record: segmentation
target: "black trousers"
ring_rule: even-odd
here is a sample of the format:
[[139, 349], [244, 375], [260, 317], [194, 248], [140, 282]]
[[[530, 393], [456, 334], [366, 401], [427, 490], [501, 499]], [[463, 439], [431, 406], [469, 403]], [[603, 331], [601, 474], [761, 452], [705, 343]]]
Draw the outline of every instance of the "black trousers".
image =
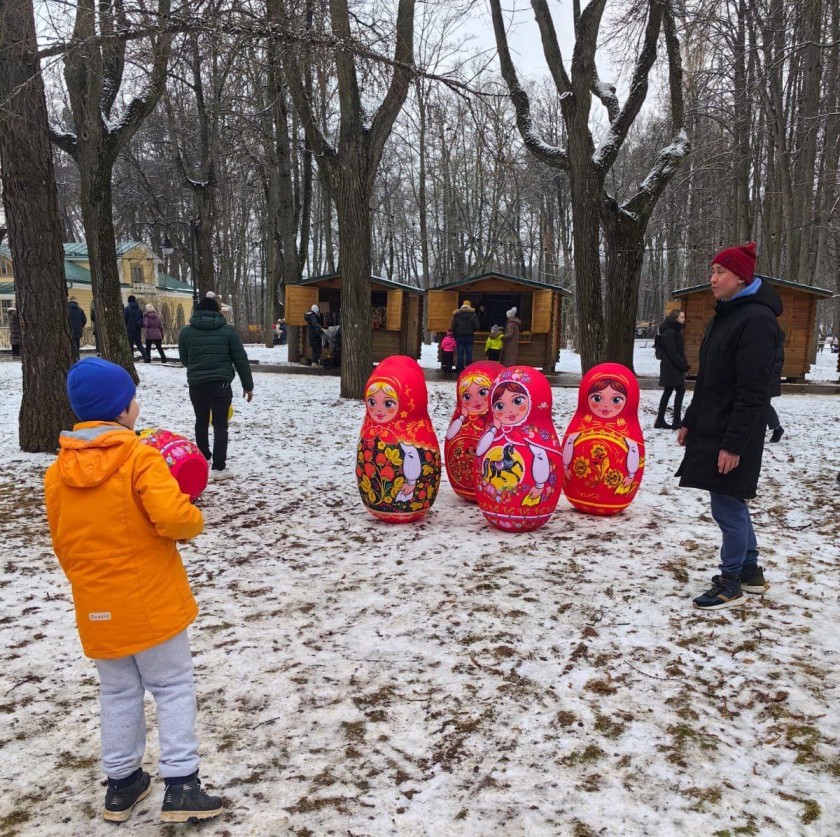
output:
[[146, 356], [142, 340], [142, 332], [140, 331], [133, 332], [129, 330], [128, 334], [130, 349], [133, 352], [136, 347], [145, 362]]
[[665, 387], [659, 406], [659, 418], [664, 420], [665, 412], [672, 393], [675, 393], [673, 410], [675, 423], [681, 419], [681, 411], [682, 403], [685, 392], [685, 386], [681, 387]]
[[150, 340], [146, 339], [146, 356], [145, 358], [146, 362], [151, 362], [151, 353], [153, 345], [157, 348], [162, 362], [166, 362], [166, 357], [162, 347], [162, 340]]
[[223, 381], [212, 381], [203, 384], [191, 385], [189, 391], [196, 418], [195, 427], [196, 444], [207, 460], [211, 460], [211, 452], [209, 442], [209, 428], [211, 411], [214, 437], [212, 453], [212, 470], [225, 470], [228, 441], [228, 414], [232, 399], [231, 385]]
[[317, 342], [311, 341], [310, 344], [312, 356], [312, 363], [319, 363], [320, 361], [322, 350], [322, 342], [320, 338], [318, 338]]

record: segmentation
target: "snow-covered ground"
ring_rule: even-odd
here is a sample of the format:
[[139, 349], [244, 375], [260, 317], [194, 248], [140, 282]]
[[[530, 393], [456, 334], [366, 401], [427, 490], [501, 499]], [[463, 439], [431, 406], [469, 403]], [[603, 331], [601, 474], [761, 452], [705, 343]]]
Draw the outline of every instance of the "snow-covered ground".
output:
[[[781, 443], [767, 446], [759, 499], [751, 503], [770, 591], [729, 612], [699, 613], [690, 606], [715, 570], [719, 536], [704, 493], [679, 489], [673, 476], [681, 456], [673, 432], [652, 430], [659, 391], [641, 392], [648, 463], [639, 497], [622, 516], [605, 520], [577, 514], [564, 500], [546, 528], [514, 536], [490, 528], [476, 508], [457, 498], [445, 481], [432, 512], [418, 525], [388, 526], [369, 517], [360, 501], [354, 479], [355, 443], [362, 416], [360, 403], [341, 400], [336, 376], [257, 375], [254, 403], [238, 403], [231, 430], [231, 462], [237, 480], [210, 486], [200, 501], [207, 530], [182, 552], [201, 612], [191, 632], [195, 656], [205, 785], [224, 794], [228, 811], [200, 829], [212, 835], [705, 835], [709, 834], [828, 835], [840, 834], [840, 718], [837, 711], [840, 656], [840, 527], [835, 477], [840, 469], [840, 413], [837, 396], [785, 395], [774, 401], [787, 431]], [[98, 814], [104, 795], [98, 763], [98, 703], [96, 669], [81, 653], [67, 584], [52, 554], [43, 512], [41, 478], [50, 456], [21, 454], [16, 437], [20, 366], [6, 361], [0, 367], [0, 518], [3, 530], [0, 633], [0, 834], [112, 835]], [[141, 426], [161, 426], [190, 435], [192, 419], [183, 369], [140, 365]], [[156, 824], [163, 786], [159, 783], [120, 831], [143, 835], [176, 834]], [[432, 382], [430, 410], [441, 439], [454, 404], [453, 383]], [[561, 433], [574, 410], [576, 391], [555, 388], [555, 420]], [[148, 702], [150, 733], [145, 767], [155, 773], [154, 707]], [[286, 350], [253, 348], [250, 355], [278, 357]], [[654, 366], [640, 357], [640, 374]]]
[[[634, 364], [636, 374], [643, 378], [659, 378], [659, 361], [655, 358], [652, 339], [639, 339], [635, 341]], [[836, 382], [840, 376], [837, 367], [837, 354], [825, 350], [818, 353], [806, 380], [816, 382]], [[250, 358], [258, 361], [262, 364], [283, 365], [288, 362], [287, 346], [280, 346], [269, 348], [259, 345], [248, 345], [248, 353]], [[556, 366], [556, 372], [580, 375], [581, 371], [580, 356], [575, 352], [561, 348]], [[423, 346], [419, 362], [425, 369], [440, 369], [437, 357], [437, 343]], [[477, 353], [474, 360], [481, 359]]]

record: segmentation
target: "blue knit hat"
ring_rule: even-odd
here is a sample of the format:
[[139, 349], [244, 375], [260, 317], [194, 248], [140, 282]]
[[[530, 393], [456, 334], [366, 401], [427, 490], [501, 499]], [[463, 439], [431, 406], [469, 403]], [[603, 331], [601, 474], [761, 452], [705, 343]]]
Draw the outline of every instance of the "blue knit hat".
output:
[[99, 358], [86, 358], [75, 363], [68, 372], [67, 381], [67, 390], [71, 406], [80, 421], [111, 421], [127, 409], [136, 393], [136, 387], [128, 372], [120, 366]]

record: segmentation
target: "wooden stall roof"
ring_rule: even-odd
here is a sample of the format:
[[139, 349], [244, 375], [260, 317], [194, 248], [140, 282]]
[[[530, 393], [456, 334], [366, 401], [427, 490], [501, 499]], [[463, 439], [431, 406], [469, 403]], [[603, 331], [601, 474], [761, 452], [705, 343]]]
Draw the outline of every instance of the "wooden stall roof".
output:
[[572, 296], [571, 292], [559, 286], [540, 281], [498, 272], [491, 271], [452, 281], [430, 288], [429, 291], [449, 290], [490, 279], [499, 279], [543, 290], [547, 289], [560, 294], [568, 298]]
[[[424, 290], [414, 285], [409, 284], [372, 275], [370, 278], [372, 289], [397, 290], [405, 291], [414, 294], [423, 294]], [[295, 282], [286, 283], [289, 285], [314, 285], [327, 288], [340, 288], [342, 278], [340, 273], [332, 273], [309, 277]]]
[[[773, 284], [815, 295], [821, 298], [827, 298], [834, 295], [834, 291], [832, 291], [787, 280], [773, 277], [756, 274], [760, 279], [765, 280]], [[676, 290], [672, 294], [673, 297], [677, 298], [701, 291], [710, 289], [710, 283], [707, 283]]]

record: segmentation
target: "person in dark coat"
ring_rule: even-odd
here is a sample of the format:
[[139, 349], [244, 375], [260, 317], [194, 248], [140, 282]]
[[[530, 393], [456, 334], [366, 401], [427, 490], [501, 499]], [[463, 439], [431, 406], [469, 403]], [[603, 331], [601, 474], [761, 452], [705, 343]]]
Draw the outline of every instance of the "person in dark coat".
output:
[[693, 397], [677, 436], [678, 443], [685, 446], [685, 455], [679, 469], [680, 486], [710, 491], [712, 517], [721, 529], [720, 574], [713, 578], [711, 589], [693, 600], [696, 608], [715, 610], [744, 602], [743, 592], [763, 593], [767, 588], [746, 500], [755, 497], [761, 466], [767, 416], [772, 386], [772, 371], [780, 333], [776, 321], [784, 306], [771, 285], [755, 275], [755, 243], [721, 250], [712, 260], [711, 289], [717, 301], [714, 316], [708, 326], [700, 348], [700, 363]]
[[[784, 343], [786, 339], [785, 333], [779, 328], [777, 352], [774, 362], [772, 373], [772, 385], [771, 398], [777, 397], [781, 395], [781, 380], [785, 357], [784, 350]], [[768, 429], [772, 431], [770, 443], [778, 443], [785, 431], [782, 426], [777, 412], [771, 403], [768, 410]]]
[[[195, 427], [196, 443], [208, 461], [212, 459], [211, 477], [215, 480], [228, 479], [232, 475], [226, 466], [228, 439], [228, 415], [232, 400], [231, 384], [234, 378], [234, 370], [238, 374], [243, 387], [243, 396], [249, 403], [253, 396], [253, 379], [247, 355], [239, 337], [220, 312], [220, 307], [215, 297], [206, 297], [200, 301], [187, 326], [181, 329], [179, 336], [179, 355], [181, 363], [186, 367], [190, 397], [196, 417]], [[212, 456], [209, 444], [209, 427], [211, 412], [214, 435]]]
[[12, 356], [19, 357], [21, 354], [20, 345], [21, 339], [19, 317], [18, 311], [14, 305], [7, 309], [7, 314], [9, 326], [9, 336]]
[[[678, 308], [670, 312], [659, 328], [661, 352], [659, 386], [664, 389], [654, 427], [664, 429], [679, 429], [681, 422], [681, 411], [685, 388], [685, 376], [689, 367], [685, 356], [683, 334], [685, 319], [685, 313]], [[675, 393], [672, 425], [665, 422], [665, 414], [672, 392]]]
[[70, 324], [74, 357], [78, 361], [80, 354], [80, 343], [84, 328], [87, 322], [87, 318], [83, 310], [79, 305], [75, 297], [71, 296], [68, 302], [68, 317]]
[[142, 341], [143, 313], [134, 295], [130, 295], [127, 300], [128, 304], [124, 307], [124, 320], [128, 336], [131, 352], [136, 347], [140, 353], [142, 361], [146, 362], [146, 356]]
[[472, 363], [474, 336], [475, 332], [481, 329], [481, 325], [475, 310], [471, 305], [469, 300], [464, 300], [460, 307], [454, 311], [450, 328], [456, 341], [456, 373], [460, 373], [464, 368]]
[[320, 361], [323, 344], [323, 328], [320, 321], [320, 310], [318, 305], [313, 304], [308, 312], [304, 316], [307, 328], [307, 339], [311, 349], [312, 359], [312, 365], [320, 365]]
[[158, 313], [152, 304], [145, 305], [145, 312], [143, 316], [143, 329], [145, 334], [146, 352], [145, 363], [151, 363], [151, 353], [153, 345], [157, 348], [162, 363], [166, 363], [167, 359], [162, 347], [163, 333], [163, 327], [162, 322]]

